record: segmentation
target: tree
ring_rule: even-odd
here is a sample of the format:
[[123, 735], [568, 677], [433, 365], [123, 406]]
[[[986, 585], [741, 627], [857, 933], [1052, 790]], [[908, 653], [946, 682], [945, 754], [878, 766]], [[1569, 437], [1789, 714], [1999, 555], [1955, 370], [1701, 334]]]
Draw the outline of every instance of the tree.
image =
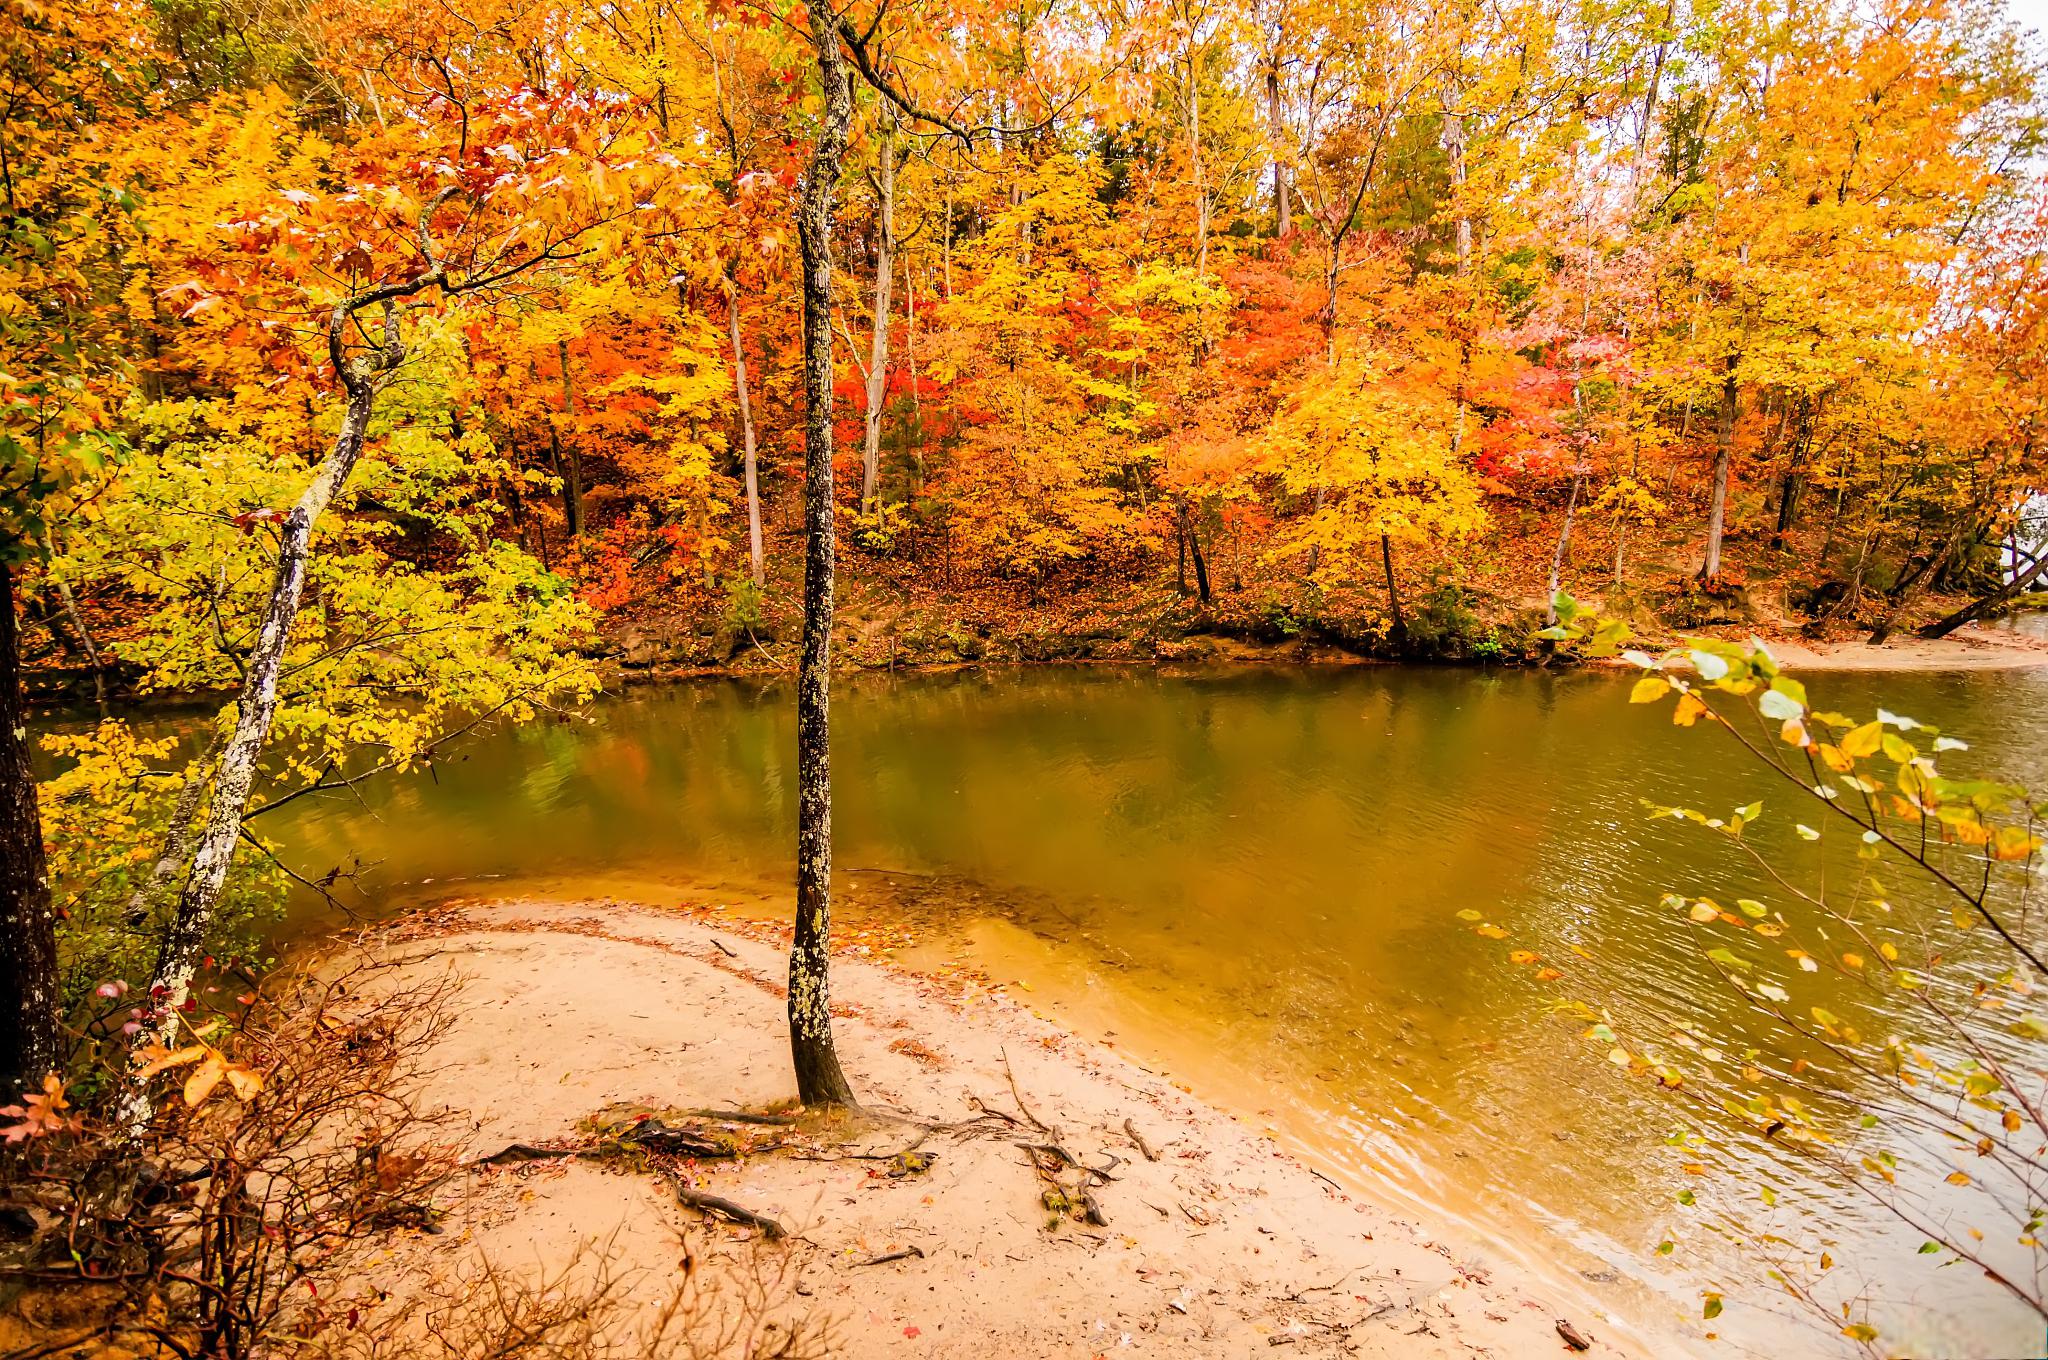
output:
[[[233, 722], [210, 776], [203, 819], [192, 836], [190, 864], [153, 971], [148, 995], [158, 1010], [153, 1030], [163, 1042], [188, 995], [242, 832], [251, 790], [276, 715], [284, 663], [299, 616], [316, 525], [347, 484], [365, 450], [378, 400], [414, 352], [407, 326], [425, 306], [501, 290], [521, 275], [575, 259], [599, 224], [615, 214], [597, 146], [617, 155], [621, 145], [592, 126], [581, 100], [508, 95], [459, 103], [450, 91], [401, 125], [397, 147], [366, 140], [355, 152], [405, 155], [420, 177], [387, 200], [371, 202], [361, 195], [326, 196], [311, 187], [279, 186], [268, 209], [235, 225], [228, 251], [192, 260], [199, 274], [180, 290], [191, 297], [188, 315], [231, 306], [309, 309], [319, 284], [297, 268], [310, 254], [350, 281], [341, 297], [320, 310], [326, 364], [342, 396], [338, 429], [289, 511], [270, 507], [249, 513], [249, 524], [275, 524], [278, 541], [260, 623], [243, 665]], [[573, 178], [554, 169], [556, 192], [536, 192], [541, 149], [577, 148], [590, 174]], [[305, 150], [287, 163], [305, 173]], [[289, 349], [280, 356], [287, 364], [305, 361]]]
[[136, 338], [125, 306], [134, 236], [129, 218], [147, 157], [135, 135], [150, 107], [144, 43], [120, 14], [83, 4], [32, 4], [8, 3], [0, 46], [0, 189], [4, 189], [7, 250], [0, 272], [0, 596], [0, 1095], [38, 1088], [60, 1059], [56, 925], [47, 878], [41, 816], [22, 707], [18, 611], [27, 574], [49, 557], [53, 536], [97, 487], [109, 457], [122, 447], [114, 415], [129, 389], [127, 356]]

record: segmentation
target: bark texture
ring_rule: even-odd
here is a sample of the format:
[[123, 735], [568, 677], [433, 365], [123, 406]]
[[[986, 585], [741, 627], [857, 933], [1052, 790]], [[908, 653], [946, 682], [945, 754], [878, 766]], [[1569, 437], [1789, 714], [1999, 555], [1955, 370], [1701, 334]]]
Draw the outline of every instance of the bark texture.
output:
[[831, 232], [834, 193], [851, 122], [849, 75], [838, 41], [835, 15], [825, 0], [807, 0], [825, 104], [799, 204], [798, 223], [802, 257], [805, 409], [805, 567], [803, 636], [798, 681], [798, 791], [797, 902], [788, 991], [791, 1050], [800, 1100], [805, 1106], [853, 1103], [853, 1093], [837, 1057], [831, 1030], [828, 960], [831, 896], [830, 656], [835, 566], [832, 442], [833, 393]]
[[[155, 1028], [160, 1042], [170, 1040], [176, 1012], [186, 1001], [237, 846], [258, 763], [276, 713], [285, 653], [303, 596], [313, 526], [346, 481], [362, 451], [378, 387], [373, 374], [345, 367], [346, 403], [340, 432], [309, 485], [282, 522], [272, 585], [238, 698], [235, 725], [222, 751], [212, 783], [211, 797], [184, 885], [152, 975], [150, 995], [161, 1016]], [[376, 357], [384, 367], [395, 367], [404, 352], [393, 337]]]
[[39, 1089], [44, 1076], [57, 1068], [59, 1053], [55, 919], [48, 881], [35, 775], [31, 767], [22, 706], [15, 594], [15, 565], [0, 559], [0, 1103], [14, 1103], [24, 1089]]
[[738, 406], [742, 430], [744, 483], [747, 509], [751, 577], [756, 586], [762, 585], [765, 578], [765, 562], [758, 476], [756, 434], [752, 411], [742, 333], [737, 283], [729, 300], [729, 330], [732, 349]]
[[886, 103], [878, 114], [881, 124], [877, 142], [876, 211], [876, 257], [870, 356], [865, 375], [865, 416], [861, 505], [863, 513], [874, 514], [878, 503], [881, 433], [887, 387], [893, 272], [897, 243], [893, 234], [896, 155], [896, 117]]
[[1719, 408], [1716, 453], [1709, 513], [1705, 555], [1700, 577], [1709, 582], [1719, 578], [1735, 425], [1738, 411], [1738, 391], [1736, 377], [1737, 357], [1732, 355], [1728, 359]]

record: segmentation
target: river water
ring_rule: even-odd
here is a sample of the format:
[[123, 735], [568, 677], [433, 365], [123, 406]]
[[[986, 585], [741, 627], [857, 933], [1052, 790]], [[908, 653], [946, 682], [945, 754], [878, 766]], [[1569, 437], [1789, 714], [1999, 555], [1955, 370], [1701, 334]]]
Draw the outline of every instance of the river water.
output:
[[[1778, 1309], [1761, 1267], [1707, 1230], [1716, 1208], [1758, 1214], [1756, 1178], [1781, 1186], [1786, 1235], [1830, 1249], [1878, 1299], [1887, 1338], [1919, 1355], [2040, 1355], [2040, 1327], [1984, 1281], [1915, 1253], [1920, 1240], [1855, 1198], [1816, 1189], [1773, 1146], [1746, 1139], [1702, 1155], [1665, 1146], [1681, 1112], [1644, 1082], [1621, 1074], [1543, 1003], [1564, 990], [1738, 1027], [1745, 1022], [1661, 894], [1763, 895], [1725, 845], [1691, 825], [1646, 817], [1642, 799], [1722, 811], [1763, 796], [1757, 844], [1800, 865], [1791, 804], [1709, 729], [1674, 730], [1665, 709], [1632, 708], [1617, 674], [1362, 667], [1194, 671], [1063, 668], [842, 679], [835, 695], [836, 842], [844, 923], [914, 928], [913, 963], [975, 963], [1038, 1007], [1267, 1127], [1322, 1170], [1569, 1284], [1624, 1317], [1699, 1327], [1701, 1289], [1728, 1292], [1721, 1330], [1739, 1347], [1781, 1356], [1838, 1352], [1830, 1330]], [[261, 827], [309, 875], [362, 862], [351, 891], [382, 905], [527, 889], [762, 901], [793, 874], [794, 726], [788, 685], [717, 680], [630, 692], [573, 721], [544, 721], [482, 738], [422, 776], [293, 806]], [[1909, 713], [1971, 740], [1974, 766], [2048, 789], [2048, 672], [1812, 676], [1818, 705]], [[1505, 956], [1517, 944], [1562, 961], [1566, 977], [1544, 983]], [[1509, 932], [1503, 942], [1476, 933], [1464, 909]], [[1684, 1176], [1695, 1157], [1727, 1175]]]

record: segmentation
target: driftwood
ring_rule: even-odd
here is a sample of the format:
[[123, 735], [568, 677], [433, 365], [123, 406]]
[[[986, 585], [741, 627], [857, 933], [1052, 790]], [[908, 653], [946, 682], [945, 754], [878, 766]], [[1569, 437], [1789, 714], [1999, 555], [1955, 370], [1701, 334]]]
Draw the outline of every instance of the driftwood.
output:
[[688, 1207], [719, 1216], [736, 1223], [756, 1228], [771, 1240], [781, 1240], [789, 1235], [780, 1222], [728, 1199], [689, 1187], [671, 1177], [671, 1186], [679, 1202]]
[[[474, 1160], [469, 1166], [492, 1166], [558, 1158], [595, 1158], [632, 1150], [704, 1160], [735, 1158], [753, 1152], [774, 1150], [784, 1145], [779, 1142], [747, 1144], [727, 1134], [712, 1132], [697, 1126], [669, 1123], [657, 1116], [631, 1123], [594, 1142], [555, 1148], [515, 1142], [495, 1153]], [[706, 1110], [690, 1112], [695, 1116], [731, 1122], [786, 1126], [795, 1120], [789, 1116]]]
[[798, 1121], [797, 1116], [790, 1114], [757, 1112], [741, 1110], [695, 1109], [685, 1112], [693, 1118], [739, 1123], [776, 1126], [794, 1126]]
[[913, 1258], [924, 1259], [927, 1254], [923, 1249], [913, 1244], [905, 1248], [884, 1253], [859, 1262], [855, 1262], [851, 1268], [859, 1268], [889, 1263]]
[[1556, 1330], [1559, 1335], [1572, 1350], [1582, 1352], [1591, 1349], [1592, 1342], [1571, 1323], [1563, 1319], [1558, 1319], [1555, 1324]]
[[1160, 1160], [1160, 1156], [1138, 1131], [1130, 1118], [1126, 1118], [1123, 1125], [1124, 1130], [1147, 1161], [1156, 1162]]

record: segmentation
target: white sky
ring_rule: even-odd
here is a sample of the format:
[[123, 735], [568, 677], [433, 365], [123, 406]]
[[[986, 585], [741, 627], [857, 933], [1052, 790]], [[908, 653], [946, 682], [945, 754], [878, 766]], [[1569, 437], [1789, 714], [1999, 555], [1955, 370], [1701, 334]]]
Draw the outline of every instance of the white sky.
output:
[[2040, 34], [2048, 37], [2048, 0], [2006, 0], [2007, 10], [2018, 22]]

